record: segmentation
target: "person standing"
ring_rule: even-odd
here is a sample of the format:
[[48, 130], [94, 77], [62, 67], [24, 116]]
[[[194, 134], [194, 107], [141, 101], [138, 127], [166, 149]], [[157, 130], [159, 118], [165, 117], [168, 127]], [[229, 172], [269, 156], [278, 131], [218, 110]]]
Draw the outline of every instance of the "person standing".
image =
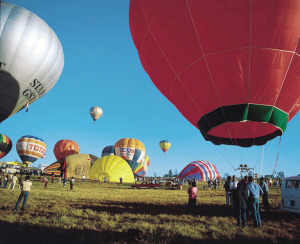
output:
[[52, 183], [54, 183], [54, 177], [55, 177], [53, 172], [52, 175]]
[[63, 183], [63, 187], [67, 186], [66, 185], [67, 180], [66, 176], [64, 176]]
[[269, 188], [263, 177], [261, 177], [260, 180], [260, 187], [261, 187], [263, 192], [262, 197], [263, 204], [266, 210], [269, 211], [270, 211], [270, 205], [268, 200], [268, 196]]
[[120, 180], [120, 184], [122, 184], [122, 180], [123, 180], [121, 176], [119, 179]]
[[[243, 179], [238, 183], [234, 198], [234, 203], [235, 201], [234, 207], [236, 211], [237, 220], [237, 224], [239, 227], [246, 227], [246, 217], [247, 201], [247, 197], [245, 192], [247, 183], [245, 179]], [[242, 223], [242, 226], [241, 225]]]
[[74, 183], [75, 181], [74, 177], [71, 177], [70, 182], [70, 190], [73, 190]]
[[14, 188], [17, 182], [18, 178], [16, 175], [16, 173], [15, 173], [12, 179], [12, 185], [11, 189], [15, 189]]
[[25, 210], [26, 203], [29, 195], [30, 189], [31, 185], [32, 187], [32, 182], [30, 180], [30, 176], [26, 176], [25, 179], [26, 180], [22, 182], [22, 190], [17, 202], [13, 211], [16, 212], [18, 209], [19, 205], [23, 198], [23, 204], [21, 210]]
[[195, 214], [196, 207], [197, 191], [196, 182], [194, 181], [192, 181], [191, 185], [192, 186], [188, 188], [189, 199], [188, 204], [187, 213], [193, 212], [192, 213], [194, 216]]
[[47, 190], [48, 180], [45, 176], [44, 183], [45, 181], [44, 188], [46, 188]]
[[225, 188], [226, 204], [226, 208], [229, 208], [231, 204], [232, 207], [232, 202], [231, 187], [231, 176], [228, 176], [226, 182], [225, 182], [223, 187]]
[[85, 175], [83, 175], [82, 177], [82, 181], [83, 183], [85, 179]]
[[253, 182], [253, 177], [251, 176], [248, 177], [248, 182], [249, 182], [246, 187], [246, 195], [248, 199], [249, 204], [251, 213], [252, 213], [254, 220], [254, 227], [258, 227], [261, 226], [261, 220], [259, 210], [259, 198], [260, 194], [263, 194], [263, 192], [261, 188], [258, 184]]

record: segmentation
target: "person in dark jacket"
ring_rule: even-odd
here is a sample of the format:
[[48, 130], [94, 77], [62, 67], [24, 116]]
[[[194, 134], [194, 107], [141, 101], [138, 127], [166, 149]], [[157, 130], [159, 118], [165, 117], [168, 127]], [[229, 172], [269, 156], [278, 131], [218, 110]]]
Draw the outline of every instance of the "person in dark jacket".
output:
[[[235, 202], [234, 206], [236, 211], [237, 220], [237, 224], [239, 227], [246, 227], [246, 217], [247, 201], [247, 197], [245, 192], [246, 186], [247, 184], [245, 179], [242, 179], [238, 184], [234, 196], [234, 202]], [[241, 225], [242, 223], [242, 226]]]
[[225, 190], [226, 202], [226, 206], [228, 209], [231, 205], [232, 207], [232, 201], [231, 186], [231, 176], [228, 176], [226, 181], [224, 185]]

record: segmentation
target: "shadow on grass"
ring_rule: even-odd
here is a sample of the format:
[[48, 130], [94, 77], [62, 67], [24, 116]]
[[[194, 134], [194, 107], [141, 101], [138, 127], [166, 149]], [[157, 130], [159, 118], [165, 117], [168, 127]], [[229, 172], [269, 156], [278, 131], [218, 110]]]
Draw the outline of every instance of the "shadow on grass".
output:
[[[134, 203], [111, 201], [104, 201], [102, 206], [95, 205], [95, 203], [77, 204], [72, 205], [76, 208], [83, 209], [90, 209], [97, 212], [106, 212], [112, 214], [121, 214], [125, 213], [138, 214], [148, 214], [153, 216], [162, 214], [177, 215], [182, 215], [187, 214], [187, 205], [178, 204], [174, 205], [171, 204], [169, 205], [149, 204], [132, 202]], [[216, 216], [221, 217], [228, 217], [235, 216], [235, 211], [231, 209], [226, 209], [225, 205], [202, 204], [198, 204], [196, 208], [196, 215], [201, 216], [212, 217]], [[272, 210], [269, 212], [263, 210], [261, 213], [262, 220], [272, 220], [276, 221], [285, 220], [285, 221], [298, 220], [300, 215], [288, 212], [283, 212], [279, 210]]]
[[[239, 237], [235, 239], [227, 240], [217, 240], [208, 236], [204, 239], [195, 239], [180, 235], [169, 236], [165, 234], [160, 230], [155, 230], [153, 234], [145, 233], [137, 229], [129, 229], [125, 232], [110, 231], [106, 231], [70, 229], [59, 228], [17, 223], [12, 224], [4, 221], [0, 221], [0, 243], [21, 243], [25, 244], [30, 243], [32, 244], [37, 243], [49, 244], [47, 243], [71, 243], [75, 244], [88, 243], [167, 243], [178, 244], [185, 243], [189, 244], [198, 243], [213, 243], [217, 244], [232, 243], [242, 244], [259, 243], [273, 243], [269, 240], [265, 240], [254, 238]], [[292, 244], [297, 242], [288, 242]]]

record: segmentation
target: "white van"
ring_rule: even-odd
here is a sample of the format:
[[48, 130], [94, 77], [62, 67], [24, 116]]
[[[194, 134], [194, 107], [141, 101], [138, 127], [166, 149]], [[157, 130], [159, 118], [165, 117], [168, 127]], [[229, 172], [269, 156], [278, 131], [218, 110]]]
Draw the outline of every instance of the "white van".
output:
[[281, 190], [281, 210], [284, 210], [293, 212], [300, 213], [300, 173], [298, 176], [288, 177], [284, 179]]

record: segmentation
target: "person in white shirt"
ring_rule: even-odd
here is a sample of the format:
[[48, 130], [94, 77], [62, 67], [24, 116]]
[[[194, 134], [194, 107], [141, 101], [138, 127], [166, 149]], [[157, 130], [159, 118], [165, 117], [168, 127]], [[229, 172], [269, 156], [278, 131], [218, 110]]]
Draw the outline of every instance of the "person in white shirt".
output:
[[10, 189], [14, 189], [15, 186], [17, 182], [18, 178], [15, 173], [14, 176], [12, 178], [12, 188]]
[[24, 198], [23, 203], [21, 210], [25, 210], [26, 203], [29, 195], [30, 189], [31, 185], [32, 187], [32, 182], [30, 182], [30, 176], [26, 176], [25, 179], [25, 181], [23, 181], [22, 186], [22, 191], [19, 197], [15, 207], [13, 211], [16, 212], [18, 209], [19, 205], [23, 198]]

